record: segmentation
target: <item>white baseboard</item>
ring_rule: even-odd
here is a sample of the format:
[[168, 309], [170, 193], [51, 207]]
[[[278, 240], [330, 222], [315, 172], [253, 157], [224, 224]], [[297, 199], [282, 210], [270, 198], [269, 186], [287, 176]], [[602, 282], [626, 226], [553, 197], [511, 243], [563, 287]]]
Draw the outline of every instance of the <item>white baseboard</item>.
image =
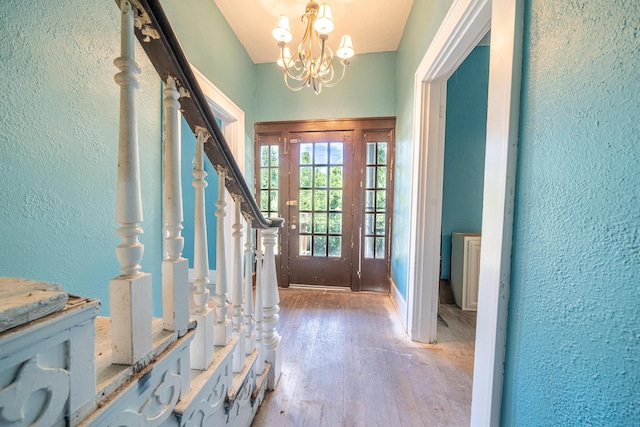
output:
[[406, 301], [401, 294], [392, 278], [389, 279], [390, 285], [390, 297], [394, 305], [402, 324], [402, 325], [406, 333], [407, 323], [407, 306]]

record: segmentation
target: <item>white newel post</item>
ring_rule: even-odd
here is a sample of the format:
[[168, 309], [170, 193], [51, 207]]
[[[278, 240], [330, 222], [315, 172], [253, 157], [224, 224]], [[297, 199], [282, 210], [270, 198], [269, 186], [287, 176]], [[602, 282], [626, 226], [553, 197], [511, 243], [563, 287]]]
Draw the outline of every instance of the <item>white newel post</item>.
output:
[[138, 237], [143, 231], [140, 225], [143, 219], [141, 195], [135, 100], [135, 94], [138, 84], [135, 74], [141, 72], [134, 57], [134, 11], [130, 2], [123, 0], [121, 4], [121, 56], [113, 62], [121, 71], [115, 75], [115, 80], [120, 87], [120, 118], [118, 156], [118, 176], [116, 202], [116, 222], [121, 224], [116, 232], [122, 239], [116, 250], [118, 260], [121, 265], [121, 275], [110, 281], [111, 330], [112, 338], [112, 362], [120, 364], [133, 364], [148, 355], [152, 349], [152, 307], [151, 274], [140, 272], [140, 264], [143, 254], [143, 245], [138, 241]]
[[209, 282], [208, 275], [209, 271], [204, 188], [208, 185], [205, 179], [207, 174], [204, 170], [203, 148], [208, 136], [205, 132], [199, 130], [197, 136], [196, 155], [193, 172], [194, 179], [192, 184], [195, 189], [194, 236], [194, 281], [195, 289], [193, 293], [194, 309], [192, 317], [197, 323], [195, 336], [190, 345], [190, 360], [193, 369], [204, 370], [212, 363], [214, 354], [214, 311], [208, 306], [209, 292], [206, 286]]
[[252, 354], [255, 348], [254, 317], [253, 290], [253, 282], [252, 278], [253, 268], [253, 261], [252, 257], [253, 253], [252, 237], [251, 218], [246, 218], [246, 233], [244, 257], [245, 257], [245, 283], [244, 281], [245, 306], [244, 310], [245, 314], [244, 318], [245, 338], [245, 349], [246, 355]]
[[225, 187], [226, 171], [222, 168], [218, 168], [217, 171], [219, 176], [218, 183], [218, 200], [216, 204], [217, 209], [215, 214], [217, 219], [216, 244], [216, 264], [215, 309], [215, 323], [214, 344], [220, 346], [224, 346], [228, 344], [231, 338], [231, 323], [227, 317], [227, 282], [226, 265], [224, 219], [226, 215]]
[[164, 253], [162, 267], [163, 325], [164, 329], [177, 332], [181, 337], [186, 332], [189, 320], [188, 267], [188, 260], [182, 257], [182, 251], [184, 247], [184, 239], [181, 235], [183, 218], [181, 166], [180, 111], [179, 95], [174, 78], [168, 78], [165, 86], [163, 103], [164, 107], [163, 174], [163, 223]]
[[245, 353], [243, 298], [243, 270], [242, 247], [243, 227], [241, 219], [241, 202], [240, 198], [234, 198], [235, 205], [234, 213], [233, 236], [234, 242], [233, 265], [232, 315], [233, 334], [239, 338], [234, 354], [233, 363], [233, 368], [234, 372], [239, 372], [244, 365]]
[[265, 352], [265, 360], [272, 364], [272, 369], [269, 375], [267, 387], [273, 390], [278, 381], [281, 370], [281, 349], [279, 345], [281, 338], [276, 329], [279, 317], [279, 298], [274, 248], [276, 243], [278, 230], [274, 228], [262, 230], [263, 242], [265, 250], [263, 265], [263, 311], [262, 332], [263, 344]]
[[262, 239], [262, 231], [257, 229], [256, 246], [256, 301], [255, 305], [256, 309], [255, 318], [255, 324], [256, 346], [259, 351], [259, 355], [256, 368], [256, 375], [262, 375], [264, 368], [264, 354], [262, 330], [263, 318], [263, 300], [262, 293], [263, 285], [262, 270], [263, 262]]

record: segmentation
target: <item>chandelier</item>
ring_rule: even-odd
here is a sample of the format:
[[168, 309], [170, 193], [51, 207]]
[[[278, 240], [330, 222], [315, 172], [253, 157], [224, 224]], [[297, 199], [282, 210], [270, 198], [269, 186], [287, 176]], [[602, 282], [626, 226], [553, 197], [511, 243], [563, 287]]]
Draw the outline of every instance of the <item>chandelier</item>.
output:
[[280, 51], [277, 63], [283, 71], [285, 84], [293, 91], [298, 91], [304, 87], [312, 87], [316, 94], [320, 94], [323, 86], [332, 87], [341, 82], [345, 75], [346, 68], [354, 54], [352, 42], [350, 35], [343, 35], [339, 47], [336, 52], [343, 67], [339, 79], [334, 71], [333, 65], [334, 53], [327, 44], [330, 32], [334, 29], [334, 25], [330, 8], [328, 4], [319, 5], [314, 1], [310, 1], [301, 20], [306, 26], [304, 35], [293, 55], [287, 45], [292, 39], [288, 18], [282, 14], [279, 18], [276, 27], [272, 32], [273, 37], [277, 40]]

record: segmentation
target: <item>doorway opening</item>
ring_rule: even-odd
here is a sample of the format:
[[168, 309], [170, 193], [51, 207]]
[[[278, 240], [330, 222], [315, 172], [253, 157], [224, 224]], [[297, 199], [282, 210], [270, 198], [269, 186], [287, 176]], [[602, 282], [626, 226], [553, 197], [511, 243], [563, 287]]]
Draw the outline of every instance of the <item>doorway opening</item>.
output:
[[390, 241], [393, 201], [393, 166], [395, 118], [372, 118], [368, 119], [351, 119], [255, 123], [256, 195], [264, 215], [284, 217], [285, 225], [279, 236], [278, 257], [277, 261], [280, 286], [301, 285], [348, 288], [354, 291], [389, 291]]

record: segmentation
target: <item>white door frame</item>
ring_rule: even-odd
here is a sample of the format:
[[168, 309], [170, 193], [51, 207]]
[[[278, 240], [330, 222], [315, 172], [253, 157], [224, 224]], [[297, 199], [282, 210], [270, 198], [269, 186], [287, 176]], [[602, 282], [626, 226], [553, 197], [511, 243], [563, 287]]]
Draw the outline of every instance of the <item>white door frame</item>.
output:
[[436, 342], [440, 253], [446, 88], [446, 81], [491, 27], [490, 61], [482, 225], [483, 238], [481, 256], [471, 419], [471, 426], [499, 426], [509, 285], [513, 213], [513, 201], [517, 150], [522, 40], [522, 22], [523, 0], [455, 0], [416, 72], [414, 90], [414, 119], [412, 185], [410, 219], [410, 236], [407, 307], [407, 329], [413, 341]]
[[[192, 65], [191, 66], [192, 70], [201, 89], [215, 117], [219, 119], [222, 123], [221, 130], [224, 137], [227, 142], [239, 168], [243, 175], [245, 171], [245, 124], [244, 111], [240, 108], [212, 83], [208, 78]], [[234, 249], [233, 226], [233, 218], [235, 206], [235, 202], [228, 191], [225, 191], [225, 195], [224, 199], [227, 204], [226, 210], [228, 219], [225, 222], [224, 234], [225, 240], [225, 250], [227, 254], [233, 254]], [[227, 267], [227, 283], [231, 285], [233, 269]], [[209, 278], [213, 281], [215, 274]], [[243, 230], [245, 223], [242, 218]], [[229, 292], [229, 299], [231, 299], [231, 292]], [[229, 291], [233, 290], [230, 285]], [[243, 245], [245, 237], [247, 236], [243, 236]]]

